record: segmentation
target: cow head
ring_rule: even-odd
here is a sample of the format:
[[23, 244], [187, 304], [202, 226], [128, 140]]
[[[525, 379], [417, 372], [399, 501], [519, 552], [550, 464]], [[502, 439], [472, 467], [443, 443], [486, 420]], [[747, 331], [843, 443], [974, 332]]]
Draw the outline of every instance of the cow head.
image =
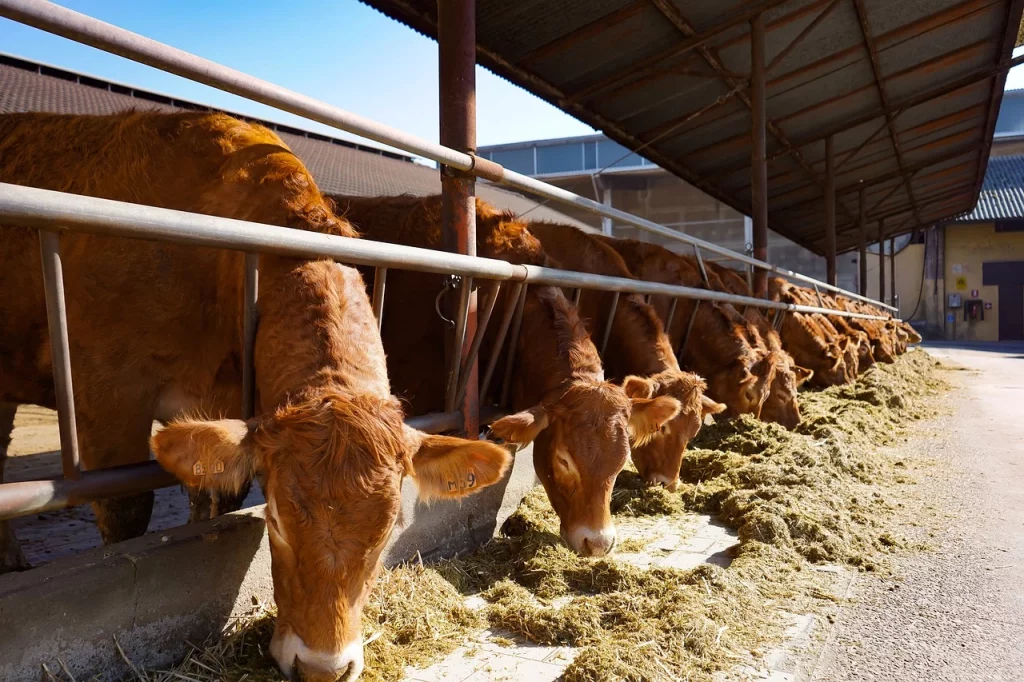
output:
[[726, 405], [725, 416], [732, 417], [748, 413], [758, 418], [770, 387], [768, 378], [763, 371], [767, 367], [760, 365], [757, 358], [739, 358], [720, 370], [708, 374], [707, 381], [709, 394]]
[[670, 419], [658, 430], [642, 438], [634, 438], [632, 442], [632, 459], [640, 475], [646, 483], [664, 485], [669, 491], [675, 491], [684, 452], [690, 440], [696, 435], [707, 416], [723, 412], [727, 408], [704, 395], [706, 383], [695, 374], [670, 370], [648, 377], [630, 376], [623, 381], [623, 387], [629, 398], [648, 400], [667, 395], [679, 402], [681, 407], [677, 415]]
[[279, 614], [269, 650], [284, 674], [307, 680], [355, 680], [363, 666], [360, 617], [378, 570], [379, 557], [399, 513], [401, 480], [407, 473], [415, 478], [422, 499], [458, 498], [499, 481], [511, 460], [508, 450], [492, 443], [424, 434], [404, 426], [402, 411], [396, 399], [347, 394], [334, 390], [310, 390], [264, 417], [247, 422], [182, 420], [172, 423], [153, 437], [152, 447], [160, 464], [188, 485], [234, 492], [254, 475], [259, 477], [265, 495], [275, 599]]
[[797, 397], [799, 388], [813, 376], [813, 371], [796, 365], [789, 354], [781, 350], [774, 350], [767, 355], [764, 361], [772, 363], [775, 367], [774, 376], [768, 394], [761, 411], [761, 420], [778, 423], [788, 429], [793, 429], [800, 424], [801, 419]]
[[629, 399], [622, 388], [608, 382], [588, 379], [573, 379], [565, 388], [553, 391], [539, 404], [527, 410], [502, 418], [491, 425], [492, 432], [507, 442], [522, 444], [533, 442], [535, 470], [560, 521], [562, 537], [573, 550], [584, 556], [602, 556], [611, 551], [615, 541], [615, 530], [610, 511], [612, 488], [630, 453], [630, 440], [647, 438], [676, 416], [681, 407], [678, 401], [668, 396]]
[[821, 366], [816, 366], [813, 377], [815, 385], [827, 387], [847, 383], [847, 370], [844, 358], [849, 344], [849, 339], [844, 337], [836, 342], [827, 344], [821, 351]]

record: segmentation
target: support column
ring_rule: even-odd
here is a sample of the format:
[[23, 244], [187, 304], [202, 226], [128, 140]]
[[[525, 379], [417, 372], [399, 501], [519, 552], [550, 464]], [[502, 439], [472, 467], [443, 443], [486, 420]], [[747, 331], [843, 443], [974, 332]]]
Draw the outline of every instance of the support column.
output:
[[878, 300], [882, 302], [886, 302], [885, 252], [885, 220], [880, 218], [878, 230], [879, 256], [879, 293]]
[[859, 272], [859, 293], [863, 296], [867, 296], [867, 231], [865, 217], [865, 193], [862, 186], [859, 192], [859, 263], [860, 267]]
[[[604, 181], [602, 181], [602, 188], [601, 201], [605, 206], [612, 207], [612, 189], [606, 185]], [[608, 236], [612, 236], [613, 230], [613, 222], [611, 218], [606, 216], [602, 216], [602, 233]]]
[[825, 141], [826, 168], [825, 205], [825, 252], [826, 260], [827, 282], [835, 287], [837, 283], [836, 255], [835, 190], [833, 139], [830, 135]]
[[[768, 217], [766, 141], [766, 93], [764, 56], [765, 52], [764, 19], [763, 15], [758, 15], [751, 23], [751, 71], [750, 92], [752, 121], [751, 142], [751, 172], [752, 188], [751, 203], [753, 230], [753, 257], [763, 261], [767, 261], [767, 247]], [[763, 296], [767, 289], [767, 271], [757, 268], [754, 279], [754, 296]]]
[[895, 301], [896, 295], [896, 284], [895, 261], [896, 252], [895, 249], [895, 236], [891, 236], [889, 240], [890, 264], [890, 297], [892, 301], [891, 305], [896, 305]]
[[[438, 0], [439, 87], [440, 143], [463, 152], [476, 152], [475, 23], [475, 0]], [[476, 256], [475, 184], [473, 176], [442, 166], [442, 242], [444, 250]], [[457, 324], [454, 333], [446, 346], [447, 366], [455, 372], [468, 355], [470, 344], [466, 343], [476, 332], [477, 301], [475, 291], [468, 299], [468, 306], [464, 309], [465, 325]], [[466, 368], [470, 374], [465, 398], [461, 405], [453, 406], [462, 412], [464, 429], [468, 437], [475, 438], [479, 433], [479, 406], [477, 362]], [[456, 296], [448, 296], [449, 319], [457, 319]], [[454, 391], [454, 382], [449, 381], [449, 401]], [[460, 311], [465, 296], [460, 294], [458, 303]], [[470, 286], [471, 282], [464, 278], [462, 286]]]

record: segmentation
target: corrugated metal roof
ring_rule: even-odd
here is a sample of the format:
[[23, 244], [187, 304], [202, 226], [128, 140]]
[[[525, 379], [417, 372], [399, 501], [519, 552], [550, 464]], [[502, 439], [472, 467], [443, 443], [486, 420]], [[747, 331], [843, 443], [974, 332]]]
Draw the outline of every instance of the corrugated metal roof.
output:
[[957, 218], [957, 222], [983, 222], [999, 220], [1024, 220], [1024, 155], [1010, 156], [990, 157], [982, 189], [977, 204], [971, 212]]
[[[1024, 4], [1022, 0], [591, 0], [476, 0], [478, 62], [543, 98], [741, 212], [750, 214], [750, 17], [763, 10], [766, 28], [769, 203], [770, 228], [821, 254], [824, 234], [825, 138], [833, 137], [836, 164], [838, 250], [853, 248], [858, 242], [858, 192], [863, 188], [869, 221], [886, 220], [887, 231], [900, 233], [970, 209], [981, 186], [1005, 77], [994, 69], [1011, 55]], [[431, 37], [436, 37], [437, 0], [362, 0], [369, 5]]]
[[[36, 111], [67, 114], [110, 114], [128, 109], [172, 111], [184, 109], [204, 109], [208, 107], [183, 100], [173, 99], [138, 88], [117, 84], [16, 58], [0, 55], [0, 113]], [[362, 196], [390, 196], [404, 194], [427, 196], [440, 193], [441, 187], [438, 170], [414, 162], [408, 157], [275, 124], [276, 131], [309, 169], [322, 191], [331, 194]], [[591, 226], [519, 194], [480, 181], [477, 185], [477, 196], [500, 208], [522, 213], [530, 211], [531, 218], [568, 223], [592, 231]]]

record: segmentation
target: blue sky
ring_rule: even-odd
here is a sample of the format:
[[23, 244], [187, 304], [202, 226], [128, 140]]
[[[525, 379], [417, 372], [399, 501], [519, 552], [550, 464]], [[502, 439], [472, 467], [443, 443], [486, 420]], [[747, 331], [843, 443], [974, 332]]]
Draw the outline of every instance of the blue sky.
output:
[[[354, 0], [116, 0], [62, 0], [59, 4], [414, 134], [436, 142], [438, 136], [436, 43]], [[0, 51], [160, 92], [343, 137], [341, 132], [4, 19], [0, 19]], [[478, 67], [478, 145], [593, 133], [589, 127], [521, 89]]]
[[[96, 0], [62, 0], [61, 4], [122, 27], [431, 140], [437, 141], [437, 44], [354, 0]], [[343, 137], [350, 135], [22, 25], [0, 18], [0, 51], [160, 92]], [[589, 127], [501, 78], [477, 68], [479, 145], [593, 133]], [[1008, 77], [1007, 88], [1024, 88], [1024, 67], [1017, 67]]]

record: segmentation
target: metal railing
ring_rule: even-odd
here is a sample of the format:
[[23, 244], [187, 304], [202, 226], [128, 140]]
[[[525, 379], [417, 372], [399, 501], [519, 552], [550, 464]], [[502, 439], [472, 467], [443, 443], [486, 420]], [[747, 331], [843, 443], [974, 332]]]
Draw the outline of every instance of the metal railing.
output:
[[[459, 333], [445, 397], [446, 412], [414, 417], [407, 422], [424, 431], [456, 430], [464, 422], [455, 407], [466, 393], [470, 374], [503, 282], [513, 283], [511, 302], [502, 316], [497, 337], [480, 380], [480, 395], [487, 395], [504, 345], [517, 338], [528, 285], [548, 285], [575, 289], [574, 303], [583, 289], [614, 292], [608, 326], [594, 336], [603, 352], [620, 293], [669, 296], [672, 300], [667, 329], [679, 298], [776, 310], [775, 325], [786, 311], [880, 320], [889, 317], [780, 302], [699, 288], [582, 273], [317, 233], [0, 183], [0, 223], [39, 229], [61, 439], [63, 479], [0, 484], [0, 520], [75, 505], [101, 498], [173, 485], [176, 480], [153, 462], [82, 472], [79, 465], [59, 235], [53, 229], [241, 251], [246, 254], [244, 294], [242, 415], [253, 415], [255, 387], [252, 354], [255, 341], [258, 292], [258, 254], [328, 258], [377, 268], [371, 303], [379, 325], [384, 313], [387, 269], [395, 268], [461, 276], [463, 288], [455, 327], [465, 330], [471, 291], [476, 279], [494, 282], [473, 338]], [[693, 245], [704, 283], [708, 281], [701, 254], [703, 250], [886, 309], [892, 307], [673, 230], [503, 168], [487, 160], [420, 139], [214, 63], [42, 0], [0, 0], [0, 15], [437, 161], [451, 167], [605, 216]], [[507, 405], [514, 353], [507, 353], [498, 405]], [[470, 342], [469, 353], [460, 361], [464, 342]], [[687, 329], [687, 338], [698, 306], [694, 306]], [[501, 413], [494, 407], [487, 409], [491, 417]]]

